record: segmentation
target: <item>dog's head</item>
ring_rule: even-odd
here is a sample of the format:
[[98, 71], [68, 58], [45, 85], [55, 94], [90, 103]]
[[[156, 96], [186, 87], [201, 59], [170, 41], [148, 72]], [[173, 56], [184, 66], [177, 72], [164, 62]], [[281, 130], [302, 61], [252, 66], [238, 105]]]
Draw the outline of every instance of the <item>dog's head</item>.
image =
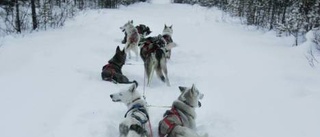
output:
[[133, 20], [132, 20], [130, 21], [129, 21], [126, 23], [121, 27], [119, 28], [123, 31], [124, 31], [129, 28], [132, 27], [133, 27]]
[[147, 36], [152, 32], [149, 27], [143, 24], [138, 25], [140, 26], [136, 26], [137, 29], [142, 36], [145, 37]]
[[138, 85], [134, 83], [134, 84], [131, 85], [128, 89], [122, 90], [120, 92], [112, 94], [110, 96], [113, 102], [121, 102], [126, 104], [127, 105], [128, 105], [133, 102], [137, 99], [141, 97], [139, 93], [136, 90], [137, 86]]
[[162, 34], [163, 35], [168, 35], [172, 36], [173, 32], [172, 25], [170, 26], [168, 26], [165, 24]]
[[179, 86], [179, 88], [181, 92], [181, 94], [178, 99], [179, 100], [183, 102], [192, 107], [201, 107], [201, 102], [198, 100], [201, 100], [204, 96], [204, 94], [200, 93], [198, 89], [196, 88], [194, 84], [193, 84], [191, 88], [187, 87], [185, 87]]
[[122, 50], [121, 51], [119, 46], [117, 46], [115, 54], [111, 60], [108, 61], [111, 62], [112, 62], [116, 64], [121, 67], [122, 66], [125, 64], [126, 56], [127, 56], [124, 49]]

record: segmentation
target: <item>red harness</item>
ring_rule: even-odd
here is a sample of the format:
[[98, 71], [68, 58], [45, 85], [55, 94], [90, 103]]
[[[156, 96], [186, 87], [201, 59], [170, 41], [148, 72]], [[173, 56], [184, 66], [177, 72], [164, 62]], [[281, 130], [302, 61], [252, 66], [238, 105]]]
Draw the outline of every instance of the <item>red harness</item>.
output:
[[[171, 132], [177, 124], [173, 122], [172, 122], [169, 120], [168, 119], [169, 116], [174, 116], [178, 117], [180, 121], [182, 124], [183, 126], [183, 122], [181, 118], [181, 117], [175, 107], [172, 107], [172, 108], [169, 113], [171, 114], [166, 115], [164, 119], [162, 120], [164, 121], [167, 126], [168, 124], [169, 129], [168, 127], [168, 134], [170, 134]], [[161, 134], [159, 129], [159, 136], [161, 137], [165, 137], [167, 134]]]
[[154, 46], [150, 48], [149, 45], [153, 42], [147, 41], [146, 41], [142, 48], [145, 49], [146, 52], [144, 53], [146, 57], [148, 56], [159, 48], [158, 46], [154, 45]]
[[110, 64], [105, 64], [107, 65], [103, 66], [102, 70], [110, 70], [111, 72], [111, 79], [109, 80], [112, 80], [115, 73], [116, 73], [114, 68], [112, 68]]

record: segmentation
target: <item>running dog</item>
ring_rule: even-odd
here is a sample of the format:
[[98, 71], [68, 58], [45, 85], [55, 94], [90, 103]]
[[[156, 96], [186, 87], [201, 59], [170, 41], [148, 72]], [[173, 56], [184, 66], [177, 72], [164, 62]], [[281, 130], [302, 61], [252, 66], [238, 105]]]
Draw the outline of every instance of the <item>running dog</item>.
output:
[[116, 83], [121, 83], [125, 84], [134, 83], [138, 83], [134, 80], [135, 81], [129, 81], [129, 79], [124, 75], [123, 75], [121, 70], [123, 65], [125, 64], [126, 56], [126, 54], [124, 50], [121, 51], [119, 47], [120, 46], [117, 46], [115, 55], [108, 61], [108, 64], [104, 65], [102, 69], [101, 75], [102, 79], [106, 81], [110, 81]]
[[[134, 27], [138, 30], [138, 32], [140, 35], [140, 40], [145, 38], [147, 36], [152, 32], [149, 27], [143, 24], [141, 24], [137, 26]], [[124, 32], [125, 32], [125, 36], [123, 40], [122, 39], [122, 44], [125, 44], [127, 41], [127, 32], [126, 34], [125, 30], [121, 30]]]
[[136, 59], [137, 61], [139, 57], [138, 56], [138, 45], [140, 41], [140, 34], [139, 34], [137, 29], [134, 27], [132, 19], [131, 21], [129, 21], [125, 24], [123, 25], [125, 26], [120, 27], [121, 30], [125, 30], [125, 32], [127, 35], [125, 47], [125, 52], [129, 55], [129, 59], [131, 59], [131, 52], [129, 51], [133, 51], [136, 55]]
[[173, 26], [167, 27], [169, 26], [165, 25], [162, 35], [159, 35], [155, 37], [149, 37], [147, 38], [142, 42], [139, 43], [142, 45], [140, 51], [140, 55], [144, 63], [145, 72], [147, 76], [147, 84], [149, 87], [152, 77], [155, 70], [159, 78], [169, 86], [170, 86], [170, 84], [168, 76], [167, 63], [167, 59], [169, 59], [171, 55], [171, 48], [176, 47], [176, 43], [174, 43], [171, 37], [173, 32], [172, 27]]
[[113, 102], [121, 102], [125, 104], [128, 108], [128, 111], [126, 112], [124, 121], [121, 122], [119, 126], [120, 137], [151, 137], [151, 129], [149, 121], [149, 116], [147, 108], [147, 104], [146, 102], [141, 96], [136, 89], [138, 85], [137, 84], [133, 84], [128, 90], [120, 91], [119, 93], [111, 94], [110, 96]]
[[201, 136], [195, 131], [196, 127], [196, 125], [195, 121], [196, 115], [195, 108], [200, 107], [201, 107], [201, 103], [198, 101], [203, 98], [204, 95], [198, 91], [198, 90], [193, 84], [191, 88], [185, 87], [179, 87], [181, 94], [178, 98], [178, 99], [173, 102], [171, 110], [167, 110], [165, 114], [164, 113], [164, 118], [159, 122], [158, 133], [159, 133], [159, 137], [207, 137], [208, 135], [206, 134], [202, 136]]

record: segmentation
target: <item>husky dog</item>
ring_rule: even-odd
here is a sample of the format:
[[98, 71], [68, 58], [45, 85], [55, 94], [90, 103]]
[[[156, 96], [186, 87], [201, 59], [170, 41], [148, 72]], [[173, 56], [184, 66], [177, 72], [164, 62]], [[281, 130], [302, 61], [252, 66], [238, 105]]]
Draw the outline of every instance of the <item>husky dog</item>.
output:
[[125, 64], [126, 56], [126, 54], [124, 50], [121, 51], [119, 47], [120, 46], [117, 46], [115, 55], [108, 61], [108, 64], [104, 65], [102, 69], [101, 75], [102, 79], [107, 81], [111, 81], [115, 83], [125, 83], [123, 84], [132, 83], [136, 83], [136, 81], [129, 81], [127, 77], [123, 75], [121, 70], [123, 65]]
[[170, 59], [171, 55], [171, 50], [172, 48], [177, 46], [177, 45], [174, 41], [173, 43], [172, 36], [173, 32], [172, 25], [170, 26], [168, 26], [165, 24], [162, 34], [162, 40], [165, 42], [166, 46], [165, 46], [167, 50], [166, 53], [166, 58]]
[[168, 79], [167, 63], [167, 59], [169, 59], [171, 54], [171, 49], [176, 46], [171, 37], [173, 32], [172, 27], [173, 26], [167, 27], [169, 26], [165, 25], [162, 35], [159, 35], [155, 37], [149, 37], [145, 39], [141, 42], [139, 43], [142, 45], [140, 51], [140, 55], [142, 59], [144, 62], [145, 72], [147, 76], [148, 81], [147, 82], [148, 87], [150, 84], [151, 78], [152, 80], [154, 70], [155, 70], [159, 78], [169, 86], [170, 86], [169, 77]]
[[195, 108], [200, 107], [201, 107], [201, 103], [198, 101], [203, 98], [204, 95], [199, 92], [197, 88], [196, 88], [193, 84], [191, 88], [183, 87], [179, 87], [181, 94], [178, 98], [178, 99], [173, 102], [171, 110], [167, 110], [165, 114], [164, 113], [164, 117], [159, 123], [159, 127], [158, 132], [160, 137], [207, 137], [208, 135], [206, 134], [202, 136], [198, 135], [195, 130], [196, 126], [195, 120], [196, 116]]
[[144, 62], [145, 73], [147, 76], [147, 85], [149, 86], [154, 72], [155, 70], [159, 78], [169, 86], [170, 86], [169, 78], [168, 77], [167, 64], [166, 51], [167, 51], [165, 42], [162, 40], [162, 36], [160, 35], [156, 37], [148, 37], [142, 45], [143, 45], [140, 50], [140, 55], [142, 59]]
[[[138, 32], [140, 35], [140, 40], [145, 38], [147, 36], [152, 32], [149, 27], [143, 24], [141, 24], [137, 26], [134, 27], [138, 30]], [[125, 44], [127, 41], [127, 32], [126, 34], [125, 30], [121, 30], [125, 32], [125, 36], [123, 40], [122, 39], [122, 44]]]
[[133, 51], [136, 55], [136, 57], [137, 61], [139, 57], [138, 56], [138, 46], [140, 39], [140, 34], [139, 34], [137, 29], [134, 27], [132, 19], [131, 21], [129, 21], [125, 24], [123, 25], [125, 26], [120, 27], [121, 30], [125, 30], [125, 31], [127, 34], [127, 40], [125, 46], [125, 51], [129, 56], [129, 60], [131, 57], [131, 52], [129, 51]]
[[119, 93], [111, 94], [110, 96], [113, 102], [121, 102], [125, 104], [128, 108], [128, 111], [126, 112], [124, 121], [121, 122], [119, 126], [120, 137], [151, 137], [151, 127], [148, 127], [149, 123], [149, 116], [148, 111], [146, 107], [147, 105], [145, 101], [136, 90], [137, 86], [137, 84], [133, 84], [128, 90], [120, 91]]

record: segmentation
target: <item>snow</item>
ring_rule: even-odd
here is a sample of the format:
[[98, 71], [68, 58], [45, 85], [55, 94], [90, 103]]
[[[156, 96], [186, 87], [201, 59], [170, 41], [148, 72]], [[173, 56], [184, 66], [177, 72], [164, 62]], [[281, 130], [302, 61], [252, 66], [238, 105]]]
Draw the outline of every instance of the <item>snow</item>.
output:
[[[129, 85], [118, 85], [108, 82], [102, 81], [100, 75], [101, 69], [113, 55], [117, 45], [124, 46], [121, 42], [124, 35], [119, 28], [130, 19], [134, 20], [134, 24], [145, 24], [150, 27], [153, 36], [161, 33], [164, 25], [173, 25], [174, 32], [173, 39], [178, 45], [172, 52], [171, 59], [168, 63], [168, 68], [171, 87], [168, 87], [155, 76], [150, 87], [146, 87], [148, 104], [169, 106], [179, 95], [178, 86], [191, 86], [194, 82], [198, 89], [205, 94], [201, 108], [197, 109], [197, 128], [200, 133], [208, 133], [210, 137], [320, 137], [320, 130], [320, 79], [319, 70], [311, 67], [305, 57], [305, 47], [292, 47], [293, 38], [279, 38], [272, 32], [265, 33], [247, 28], [238, 24], [232, 19], [217, 9], [209, 9], [194, 5], [170, 4], [158, 1], [152, 3], [141, 3], [118, 9], [94, 10], [83, 12], [74, 19], [67, 22], [64, 28], [37, 32], [23, 36], [8, 36], [1, 41], [0, 54], [0, 137], [111, 137], [118, 136], [118, 126], [127, 110], [124, 104], [112, 102], [109, 95], [129, 87]], [[136, 79], [140, 84], [138, 90], [142, 94], [144, 73], [141, 58], [139, 61], [127, 60], [134, 65], [127, 65], [123, 66], [123, 72], [131, 80]], [[166, 109], [160, 108], [149, 108], [152, 126], [155, 136], [157, 132], [157, 125]]]

